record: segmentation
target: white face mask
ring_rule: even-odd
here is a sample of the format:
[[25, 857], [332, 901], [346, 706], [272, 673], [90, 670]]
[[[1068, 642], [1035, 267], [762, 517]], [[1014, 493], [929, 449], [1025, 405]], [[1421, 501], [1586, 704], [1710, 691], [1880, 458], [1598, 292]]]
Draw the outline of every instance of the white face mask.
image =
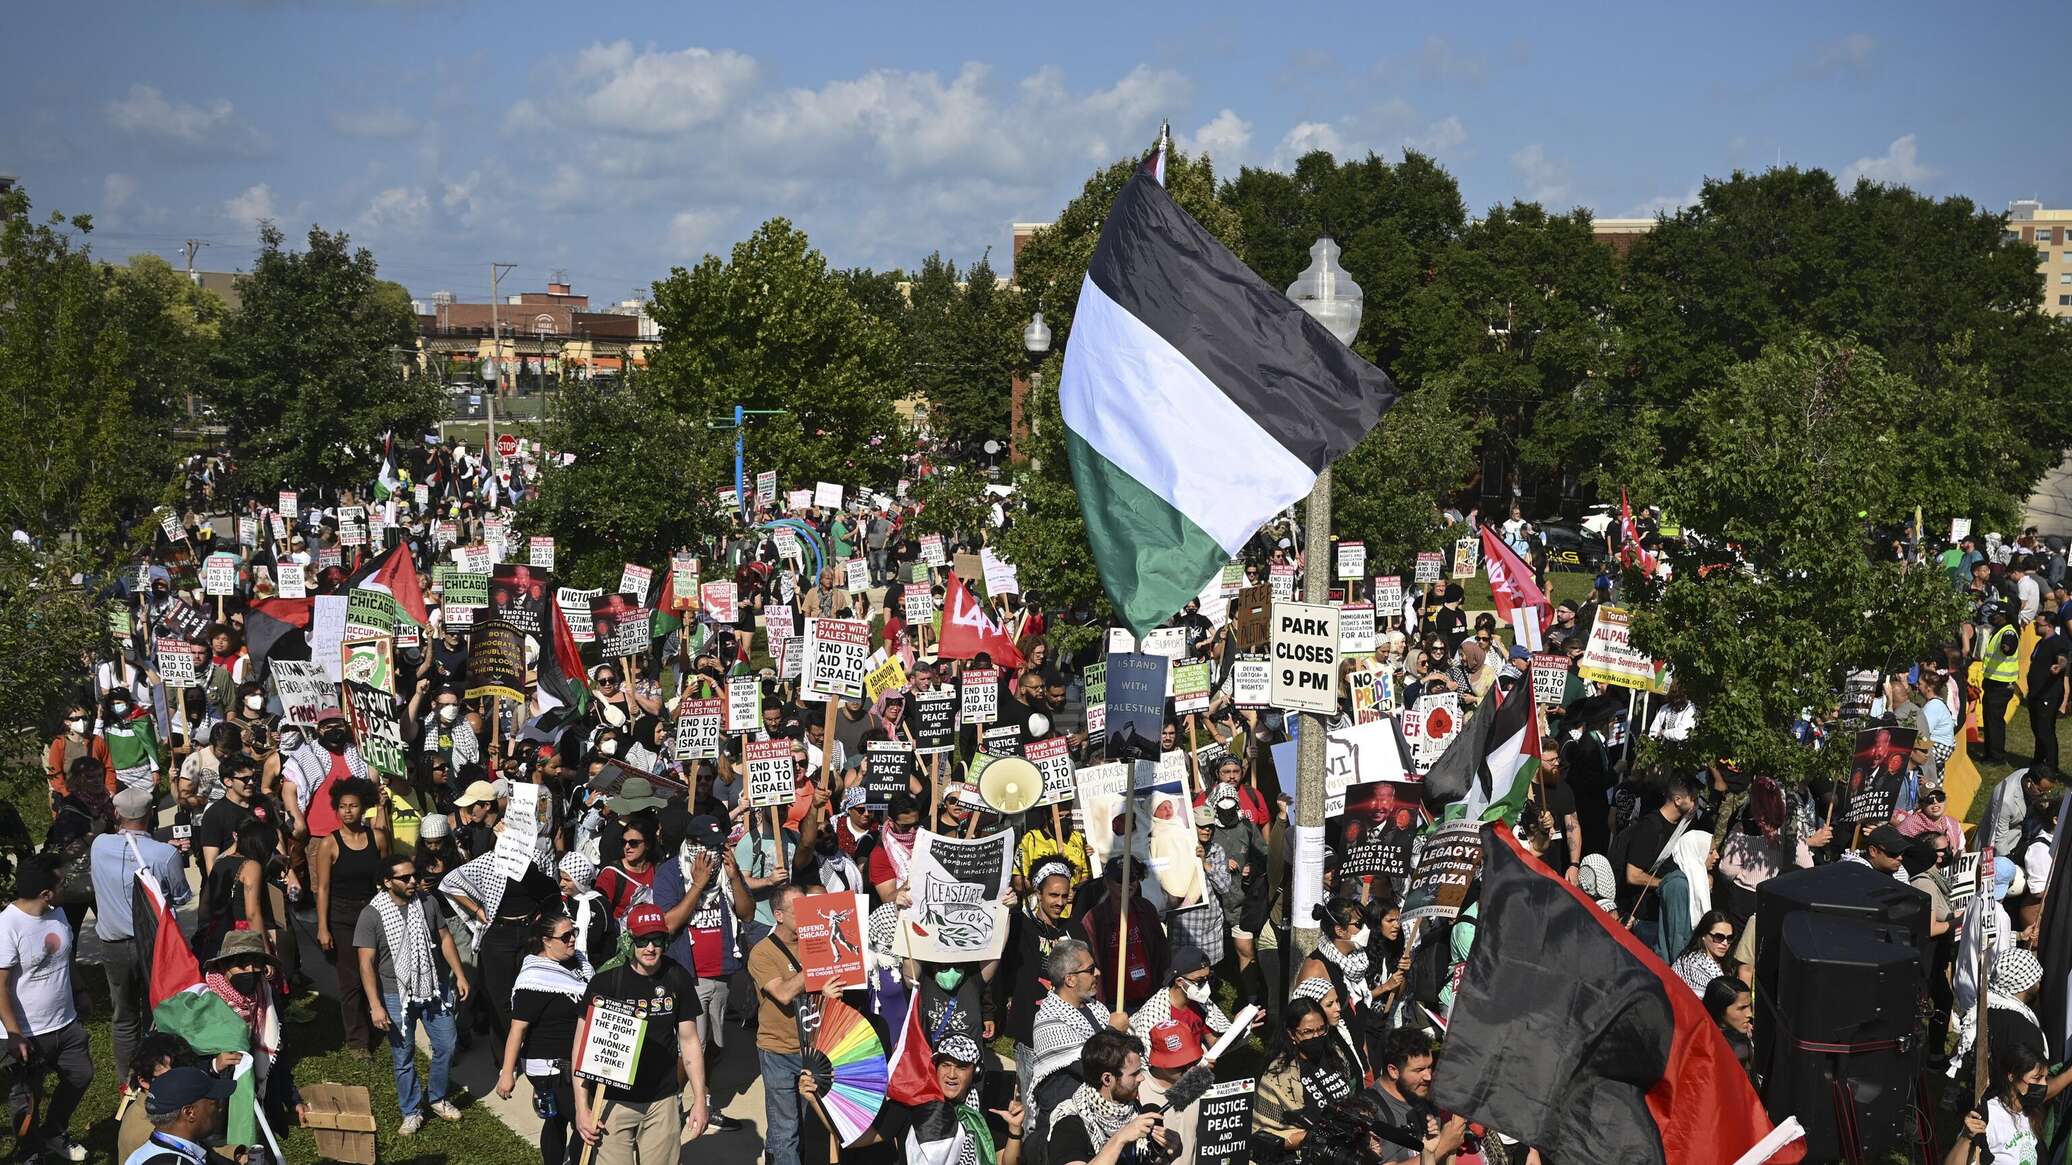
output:
[[599, 743], [599, 751], [606, 756], [614, 756], [618, 751], [618, 742], [613, 739], [607, 739]]
[[439, 706], [437, 710], [438, 718], [445, 723], [452, 723], [458, 720], [461, 710], [458, 705]]
[[1355, 950], [1365, 949], [1368, 945], [1370, 933], [1367, 927], [1363, 926], [1353, 933], [1350, 940]]
[[68, 729], [72, 732], [78, 734], [84, 734], [88, 726], [88, 721], [84, 719], [72, 719], [67, 721]]
[[263, 709], [264, 703], [264, 697], [258, 695], [246, 696], [243, 702], [245, 707], [249, 710], [254, 711], [259, 711]]
[[1183, 990], [1188, 999], [1198, 1004], [1208, 1004], [1212, 997], [1211, 983], [1186, 981], [1183, 985]]

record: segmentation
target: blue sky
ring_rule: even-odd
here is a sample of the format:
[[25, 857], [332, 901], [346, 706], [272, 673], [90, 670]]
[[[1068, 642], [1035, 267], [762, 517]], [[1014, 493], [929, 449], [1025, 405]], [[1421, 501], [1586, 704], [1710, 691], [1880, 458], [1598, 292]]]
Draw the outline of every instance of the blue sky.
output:
[[933, 249], [967, 263], [989, 246], [1004, 259], [1011, 221], [1050, 219], [1097, 166], [1145, 147], [1163, 116], [1188, 148], [1209, 148], [1221, 174], [1243, 165], [1287, 165], [1307, 147], [1395, 156], [1408, 143], [1436, 155], [1459, 179], [1471, 210], [1519, 197], [1611, 216], [1649, 213], [1693, 199], [1702, 177], [1785, 162], [1899, 182], [2000, 210], [2011, 197], [2072, 204], [2072, 154], [2058, 118], [2063, 8], [2013, 4], [1987, 21], [1941, 4], [1770, 4], [1642, 10], [1543, 5], [1043, 4], [854, 3], [652, 4], [162, 0], [150, 3], [10, 4], [0, 53], [0, 171], [20, 177], [40, 211], [94, 212], [99, 254], [175, 253], [184, 237], [206, 239], [199, 266], [235, 270], [249, 262], [261, 217], [296, 237], [312, 223], [347, 231], [420, 298], [442, 288], [484, 299], [490, 259], [518, 262], [504, 289], [537, 289], [557, 267], [597, 300], [618, 300], [781, 214], [802, 226], [836, 265], [912, 266]]

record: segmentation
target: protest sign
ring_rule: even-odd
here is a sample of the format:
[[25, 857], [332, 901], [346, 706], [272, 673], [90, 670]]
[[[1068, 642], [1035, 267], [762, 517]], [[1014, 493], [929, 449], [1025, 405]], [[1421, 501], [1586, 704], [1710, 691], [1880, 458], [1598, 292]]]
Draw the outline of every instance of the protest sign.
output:
[[1098, 748], [1104, 746], [1106, 731], [1106, 676], [1107, 670], [1105, 661], [1087, 665], [1082, 674], [1082, 688], [1086, 735], [1089, 746]]
[[1273, 598], [1276, 602], [1293, 600], [1295, 596], [1295, 568], [1292, 564], [1283, 563], [1270, 565], [1268, 583]]
[[1385, 781], [1403, 781], [1416, 779], [1406, 770], [1402, 741], [1393, 722], [1384, 717], [1329, 731], [1326, 738], [1325, 781], [1327, 818], [1339, 816], [1344, 810], [1347, 789], [1355, 785]]
[[989, 597], [1008, 593], [1019, 594], [1021, 589], [1016, 567], [997, 555], [991, 547], [981, 548], [980, 554], [986, 592]]
[[442, 585], [442, 597], [445, 607], [488, 607], [489, 573], [450, 568]]
[[368, 539], [364, 506], [339, 507], [336, 514], [338, 529], [338, 541], [341, 546], [350, 547], [366, 546]]
[[1442, 553], [1434, 552], [1421, 552], [1416, 555], [1414, 573], [1414, 581], [1417, 586], [1422, 587], [1439, 581], [1442, 576], [1443, 560]]
[[590, 604], [604, 593], [600, 590], [559, 587], [556, 592], [557, 603], [569, 628], [572, 639], [579, 644], [595, 642], [595, 632]]
[[731, 515], [740, 510], [740, 499], [738, 491], [730, 487], [719, 491], [716, 510], [723, 515]]
[[1354, 541], [1347, 541], [1336, 544], [1336, 578], [1343, 580], [1358, 580], [1365, 576], [1366, 552], [1364, 542]]
[[920, 541], [920, 561], [931, 567], [939, 568], [948, 565], [942, 534], [925, 534]]
[[429, 504], [429, 486], [425, 483], [415, 483], [412, 487], [412, 498], [414, 506], [421, 510]]
[[1125, 813], [1124, 794], [1130, 783], [1130, 763], [1108, 762], [1078, 769], [1075, 774], [1075, 801], [1089, 853], [1100, 870], [1117, 853], [1120, 840], [1116, 826]]
[[1890, 821], [1906, 777], [1908, 765], [1918, 734], [1914, 728], [1874, 727], [1857, 731], [1851, 763], [1845, 821], [1870, 825]]
[[1009, 912], [1001, 898], [1009, 883], [1015, 839], [1012, 829], [973, 839], [951, 838], [920, 829], [907, 867], [911, 901], [902, 911], [902, 954], [931, 963], [982, 963], [1000, 956], [1007, 935]]
[[1174, 711], [1179, 714], [1207, 710], [1210, 697], [1209, 664], [1205, 661], [1176, 664], [1169, 671], [1173, 691]]
[[620, 593], [629, 593], [635, 595], [642, 606], [647, 606], [649, 588], [652, 582], [653, 570], [636, 564], [628, 563], [622, 565], [621, 577], [615, 590]]
[[1169, 660], [1162, 656], [1139, 653], [1110, 654], [1107, 660], [1105, 699], [1105, 756], [1112, 760], [1155, 760], [1159, 755]]
[[1972, 525], [1972, 519], [1967, 518], [1953, 518], [1951, 521], [1948, 541], [1953, 545], [1970, 536]]
[[1233, 704], [1240, 708], [1262, 708], [1271, 705], [1271, 663], [1266, 658], [1236, 659], [1230, 666], [1228, 688]]
[[240, 515], [237, 519], [237, 540], [242, 546], [257, 548], [259, 539], [259, 523], [257, 517]]
[[793, 636], [772, 642], [773, 650], [778, 652], [777, 666], [780, 679], [799, 681], [803, 674], [803, 668], [805, 640], [802, 636]]
[[345, 684], [348, 708], [361, 753], [369, 767], [386, 779], [399, 781], [407, 774], [407, 766], [395, 695], [387, 689], [348, 679]]
[[747, 740], [743, 745], [747, 803], [754, 808], [791, 805], [795, 797], [795, 783], [791, 739], [777, 738], [770, 740]]
[[992, 724], [997, 718], [999, 707], [999, 688], [1000, 672], [998, 668], [968, 668], [961, 677], [961, 708], [959, 718], [961, 724], [971, 726]]
[[844, 582], [845, 590], [852, 594], [866, 593], [871, 586], [868, 562], [863, 557], [855, 557], [843, 561]]
[[166, 687], [191, 687], [200, 684], [206, 667], [207, 649], [178, 638], [161, 636], [156, 638], [154, 644], [155, 668]]
[[951, 572], [968, 585], [983, 578], [984, 564], [978, 555], [960, 551], [954, 556]]
[[723, 722], [723, 702], [718, 699], [696, 699], [687, 697], [679, 703], [675, 728], [675, 752], [678, 760], [687, 761], [718, 758]]
[[1145, 654], [1158, 655], [1173, 661], [1184, 659], [1188, 654], [1187, 629], [1183, 627], [1167, 627], [1154, 629], [1145, 633], [1138, 646], [1138, 650]]
[[828, 618], [808, 618], [804, 640], [804, 693], [807, 698], [818, 701], [833, 698], [862, 699], [870, 652], [868, 624], [859, 621]]
[[1333, 849], [1341, 857], [1339, 876], [1385, 875], [1399, 880], [1411, 874], [1412, 845], [1422, 820], [1422, 784], [1379, 781], [1349, 786], [1344, 795], [1343, 813], [1332, 820]]
[[1440, 824], [1426, 837], [1420, 850], [1406, 890], [1402, 913], [1403, 921], [1408, 922], [1431, 918], [1445, 919], [1457, 916], [1479, 869], [1482, 857], [1479, 821], [1462, 820]]
[[493, 851], [496, 875], [511, 880], [521, 879], [533, 868], [540, 843], [539, 830], [543, 786], [520, 782], [509, 785], [503, 816], [503, 828], [498, 831]]
[[1862, 722], [1867, 720], [1878, 696], [1878, 675], [1875, 671], [1861, 670], [1846, 676], [1839, 708], [1840, 718], [1846, 722]]
[[529, 562], [531, 566], [551, 572], [555, 567], [555, 542], [552, 537], [534, 536], [528, 540]]
[[910, 586], [902, 593], [902, 612], [907, 622], [914, 627], [926, 627], [931, 625], [935, 614], [934, 597], [928, 588], [917, 586]]
[[524, 633], [507, 620], [492, 617], [477, 620], [470, 631], [465, 697], [470, 700], [488, 696], [515, 701], [524, 700], [526, 667]]
[[752, 675], [728, 676], [725, 692], [725, 730], [729, 733], [751, 733], [761, 727], [762, 684], [759, 677]]
[[270, 660], [268, 667], [268, 675], [281, 710], [282, 722], [310, 729], [315, 728], [317, 713], [338, 706], [337, 688], [322, 665], [314, 661]]
[[713, 623], [726, 627], [735, 626], [739, 620], [738, 593], [736, 583], [731, 579], [722, 579], [702, 583], [699, 590], [701, 604]]
[[1337, 711], [1338, 608], [1323, 604], [1277, 602], [1273, 608], [1271, 703], [1277, 708], [1331, 715]]
[[1380, 719], [1395, 703], [1393, 677], [1389, 672], [1360, 669], [1347, 675], [1347, 683], [1355, 724], [1365, 724]]
[[277, 565], [278, 575], [276, 586], [276, 593], [278, 597], [286, 599], [303, 599], [307, 597], [307, 578], [302, 567], [296, 563], [283, 561]]
[[1211, 1085], [1199, 1102], [1195, 1139], [1196, 1153], [1192, 1165], [1250, 1165], [1252, 1110], [1255, 1085], [1254, 1079], [1242, 1079]]
[[528, 565], [501, 563], [491, 569], [488, 591], [488, 606], [493, 617], [507, 621], [524, 633], [545, 643], [546, 609], [551, 576]]
[[798, 957], [805, 975], [805, 991], [819, 993], [829, 986], [861, 988], [865, 983], [865, 961], [863, 934], [869, 912], [868, 899], [861, 894], [835, 892], [801, 895], [794, 904]]
[[1245, 584], [1243, 563], [1233, 561], [1226, 564], [1220, 571], [1216, 580], [1219, 593], [1222, 599], [1227, 600], [1234, 599]]
[[679, 612], [692, 609], [700, 590], [700, 568], [698, 558], [686, 555], [680, 555], [672, 558], [670, 566], [670, 584], [673, 600], [672, 611]]
[[285, 521], [278, 513], [268, 515], [269, 530], [276, 544], [285, 544], [288, 539], [288, 531]]
[[591, 999], [579, 1032], [572, 1065], [575, 1075], [585, 1080], [631, 1088], [644, 1043], [648, 1017], [639, 1011], [634, 1003], [601, 997]]
[[348, 638], [342, 643], [341, 674], [344, 681], [365, 683], [392, 691], [394, 679], [392, 638], [385, 635], [370, 638]]
[[608, 658], [618, 658], [645, 654], [650, 644], [652, 611], [640, 606], [635, 596], [629, 593], [613, 593], [599, 596], [590, 600], [591, 621], [599, 653]]
[[395, 600], [386, 592], [354, 586], [347, 594], [347, 634], [361, 636], [384, 636], [393, 634], [400, 612]]
[[1411, 747], [1411, 763], [1420, 772], [1427, 771], [1443, 754], [1460, 730], [1462, 718], [1458, 693], [1444, 692], [1421, 695], [1415, 707], [1415, 738], [1408, 716], [1403, 727], [1404, 737]]
[[168, 541], [177, 542], [186, 537], [179, 518], [171, 509], [160, 508], [156, 512], [161, 528]]
[[277, 510], [283, 517], [294, 518], [299, 516], [299, 497], [295, 490], [283, 489], [278, 492], [277, 499]]
[[913, 693], [911, 701], [913, 712], [912, 727], [919, 755], [936, 755], [951, 751], [954, 746], [956, 716], [959, 695], [955, 690], [939, 687], [926, 692]]
[[347, 600], [344, 595], [318, 595], [312, 601], [312, 620], [308, 635], [312, 659], [324, 667], [326, 675], [334, 684], [340, 680], [341, 648], [345, 635]]
[[1458, 539], [1454, 547], [1451, 575], [1457, 579], [1474, 577], [1479, 568], [1479, 540], [1474, 537]]
[[987, 756], [998, 757], [1017, 756], [1021, 754], [1023, 726], [1020, 722], [1009, 722], [1001, 724], [988, 725], [980, 732], [980, 751]]
[[816, 507], [827, 509], [838, 510], [843, 506], [844, 488], [841, 484], [816, 481], [811, 502]]
[[1533, 654], [1529, 665], [1534, 700], [1541, 708], [1551, 710], [1561, 708], [1570, 670], [1570, 661], [1564, 652], [1543, 652]]
[[1271, 605], [1273, 598], [1272, 590], [1268, 585], [1262, 584], [1243, 588], [1238, 592], [1232, 614], [1232, 636], [1238, 651], [1249, 654], [1264, 654], [1269, 651], [1271, 636]]
[[205, 595], [216, 597], [230, 596], [236, 593], [238, 572], [238, 558], [225, 552], [209, 555], [202, 565], [202, 582]]
[[866, 806], [874, 810], [886, 809], [891, 795], [908, 791], [913, 765], [913, 750], [900, 741], [873, 740], [866, 742], [864, 765]]
[[899, 657], [891, 656], [867, 674], [865, 684], [866, 698], [874, 701], [888, 693], [905, 690], [909, 681]]
[[1055, 736], [1031, 742], [1024, 748], [1023, 757], [1036, 766], [1043, 779], [1043, 791], [1035, 803], [1038, 806], [1070, 801], [1075, 793], [1075, 776], [1068, 739], [1062, 736]]
[[1577, 672], [1583, 680], [1662, 693], [1668, 689], [1660, 665], [1651, 657], [1630, 647], [1630, 614], [1626, 609], [1607, 605], [1598, 607]]
[[755, 480], [755, 503], [758, 508], [765, 508], [773, 505], [777, 494], [778, 476], [774, 469], [757, 472]]
[[1351, 602], [1340, 607], [1339, 648], [1342, 655], [1372, 655], [1377, 647], [1376, 613], [1375, 605], [1365, 602]]
[[786, 507], [790, 512], [797, 513], [812, 508], [814, 501], [814, 491], [810, 489], [786, 491]]
[[458, 542], [459, 532], [458, 522], [448, 520], [442, 520], [435, 523], [433, 530], [435, 545], [441, 549], [454, 546]]
[[466, 547], [458, 548], [455, 552], [456, 561], [465, 571], [483, 574], [486, 578], [495, 565], [495, 554], [486, 544], [474, 544]]

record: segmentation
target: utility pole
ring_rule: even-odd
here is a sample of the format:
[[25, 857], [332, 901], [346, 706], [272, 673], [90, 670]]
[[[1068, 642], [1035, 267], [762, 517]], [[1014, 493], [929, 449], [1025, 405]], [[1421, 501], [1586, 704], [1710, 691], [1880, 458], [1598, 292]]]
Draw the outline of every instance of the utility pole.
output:
[[782, 415], [789, 411], [782, 409], [748, 409], [737, 403], [732, 410], [731, 416], [721, 414], [708, 420], [708, 429], [732, 428], [736, 433], [735, 452], [735, 477], [738, 506], [745, 526], [749, 525], [751, 514], [747, 480], [745, 476], [745, 428], [748, 417]]
[[501, 277], [517, 267], [515, 263], [491, 262], [491, 285], [492, 349], [491, 364], [495, 378], [490, 390], [485, 396], [487, 411], [488, 433], [485, 460], [493, 455], [496, 437], [495, 400], [501, 389], [503, 372], [501, 356], [499, 301], [499, 285]]

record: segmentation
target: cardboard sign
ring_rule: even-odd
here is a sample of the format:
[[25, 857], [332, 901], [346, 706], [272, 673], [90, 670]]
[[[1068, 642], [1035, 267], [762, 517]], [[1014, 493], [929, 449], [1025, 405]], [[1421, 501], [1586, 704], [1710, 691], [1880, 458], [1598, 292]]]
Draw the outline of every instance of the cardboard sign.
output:
[[400, 727], [398, 702], [394, 694], [387, 689], [348, 679], [345, 684], [348, 712], [352, 721], [361, 753], [370, 768], [386, 779], [401, 780], [407, 773], [408, 766]]
[[969, 726], [992, 724], [999, 717], [999, 668], [971, 668], [964, 671], [961, 678], [961, 700], [960, 723]]
[[1206, 711], [1210, 698], [1209, 664], [1205, 661], [1177, 664], [1168, 670], [1173, 691], [1174, 711], [1182, 714], [1191, 712]]
[[860, 556], [846, 560], [843, 564], [845, 590], [853, 594], [867, 593], [871, 586], [868, 562]]
[[295, 518], [299, 516], [299, 498], [296, 490], [283, 489], [278, 492], [276, 509], [284, 518]]
[[1889, 821], [1896, 807], [1918, 734], [1914, 728], [1872, 727], [1857, 731], [1850, 769], [1845, 821], [1873, 825]]
[[1264, 583], [1240, 589], [1237, 594], [1231, 620], [1233, 640], [1239, 651], [1248, 654], [1264, 654], [1269, 651], [1271, 638], [1271, 610], [1273, 595], [1271, 587]]
[[836, 698], [861, 699], [864, 693], [864, 681], [869, 669], [869, 628], [865, 622], [828, 618], [808, 618], [804, 640], [804, 695], [813, 700]]
[[1454, 545], [1451, 575], [1456, 579], [1473, 577], [1479, 569], [1479, 554], [1480, 548], [1478, 538], [1461, 538]]
[[797, 952], [804, 974], [807, 992], [820, 992], [830, 985], [861, 988], [865, 983], [865, 957], [863, 938], [869, 907], [866, 896], [853, 893], [804, 894], [795, 901]]
[[1337, 713], [1337, 670], [1339, 627], [1339, 610], [1329, 604], [1277, 603], [1273, 609], [1271, 704], [1277, 708], [1331, 715]]
[[531, 566], [549, 571], [555, 569], [555, 540], [551, 537], [534, 536], [529, 539], [529, 562]]
[[729, 677], [726, 684], [725, 701], [726, 731], [730, 733], [742, 733], [753, 732], [761, 726], [762, 714], [762, 684], [759, 677], [751, 675]]
[[777, 473], [773, 470], [757, 472], [755, 479], [755, 503], [758, 508], [765, 508], [774, 504], [777, 492]]
[[654, 573], [652, 569], [626, 562], [622, 567], [622, 573], [616, 589], [619, 593], [633, 593], [638, 599], [641, 606], [648, 605], [648, 594]]
[[823, 509], [838, 510], [843, 506], [844, 496], [844, 487], [840, 484], [824, 482], [816, 482], [812, 497], [812, 505]]
[[1255, 1080], [1241, 1079], [1212, 1085], [1203, 1095], [1199, 1103], [1195, 1140], [1196, 1152], [1193, 1165], [1250, 1165], [1250, 1137]]
[[627, 1087], [632, 1086], [645, 1040], [648, 1018], [637, 1011], [632, 1003], [599, 997], [591, 1001], [579, 1031], [573, 1058], [573, 1070], [576, 1075], [587, 1080]]
[[283, 722], [311, 729], [315, 727], [317, 714], [322, 710], [338, 706], [337, 690], [323, 666], [314, 661], [271, 660], [268, 667], [268, 676], [281, 709]]
[[1274, 601], [1289, 601], [1295, 598], [1295, 567], [1291, 564], [1282, 563], [1269, 566], [1269, 586]]
[[1019, 594], [1021, 589], [1018, 580], [1018, 573], [1015, 566], [998, 556], [991, 547], [981, 549], [980, 555], [986, 590], [988, 597], [1004, 594]]
[[893, 794], [907, 791], [913, 766], [914, 751], [902, 742], [875, 740], [866, 742], [864, 765], [866, 807], [877, 811], [886, 808]]
[[607, 658], [645, 655], [651, 643], [652, 611], [640, 606], [632, 594], [611, 593], [590, 599], [591, 622], [599, 652]]
[[307, 599], [307, 578], [301, 566], [291, 562], [279, 563], [279, 572], [276, 584], [276, 593], [278, 597], [286, 599]]
[[739, 619], [738, 593], [736, 584], [731, 578], [702, 583], [699, 589], [700, 602], [714, 623], [723, 626], [735, 626]]
[[1105, 699], [1105, 755], [1112, 760], [1156, 760], [1161, 754], [1160, 742], [1170, 661], [1164, 657], [1139, 653], [1110, 654], [1107, 660]]
[[178, 638], [158, 637], [154, 643], [155, 668], [164, 684], [169, 687], [192, 687], [200, 684], [207, 665], [207, 650]]
[[326, 675], [334, 684], [340, 680], [341, 647], [345, 634], [347, 599], [342, 595], [318, 595], [312, 600], [312, 620], [308, 635], [312, 658], [325, 668]]
[[920, 541], [920, 561], [930, 567], [939, 568], [948, 565], [943, 536], [939, 534], [925, 534]]
[[1530, 674], [1535, 703], [1546, 710], [1558, 709], [1562, 704], [1570, 669], [1570, 661], [1565, 653], [1557, 652], [1533, 653], [1530, 662]]
[[1227, 685], [1233, 704], [1240, 708], [1263, 708], [1271, 705], [1271, 664], [1268, 659], [1236, 659], [1230, 666]]
[[595, 642], [595, 633], [590, 603], [605, 593], [600, 590], [562, 587], [556, 591], [557, 603], [569, 628], [572, 639], [579, 644]]
[[1438, 552], [1421, 552], [1416, 555], [1414, 574], [1414, 583], [1420, 587], [1440, 581], [1443, 570], [1443, 556]]
[[1007, 936], [1009, 909], [1000, 899], [1010, 880], [1015, 836], [1010, 828], [976, 840], [951, 838], [920, 829], [907, 867], [911, 901], [901, 912], [902, 955], [933, 963], [981, 963], [1000, 956]]
[[904, 618], [913, 627], [931, 626], [935, 612], [934, 600], [931, 591], [924, 587], [910, 586], [902, 593], [902, 605]]
[[1377, 644], [1375, 605], [1365, 602], [1345, 603], [1340, 609], [1339, 650], [1345, 655], [1369, 655], [1375, 652]]
[[1972, 519], [1967, 518], [1953, 518], [1950, 525], [1949, 542], [1954, 545], [1970, 535], [1972, 528]]
[[723, 722], [723, 701], [716, 699], [693, 699], [688, 697], [680, 701], [675, 728], [674, 748], [677, 759], [681, 761], [716, 759], [719, 755]]
[[875, 701], [881, 696], [891, 692], [902, 691], [908, 686], [908, 678], [899, 657], [892, 656], [867, 673], [865, 684], [866, 698]]
[[813, 507], [814, 490], [792, 490], [786, 492], [786, 505], [788, 510], [794, 513], [801, 512]]
[[1630, 613], [1623, 608], [1606, 605], [1598, 608], [1577, 672], [1583, 680], [1662, 693], [1667, 691], [1667, 683], [1655, 659], [1630, 647]]
[[747, 786], [746, 793], [748, 805], [755, 808], [790, 805], [794, 801], [796, 789], [791, 749], [792, 743], [787, 737], [763, 741], [747, 740], [743, 746]]
[[691, 556], [677, 556], [671, 560], [670, 570], [671, 574], [670, 584], [673, 595], [673, 611], [680, 612], [692, 609], [700, 592], [699, 571], [699, 560]]
[[914, 693], [909, 701], [912, 712], [912, 726], [919, 755], [939, 755], [954, 750], [956, 717], [960, 693], [952, 689], [938, 687], [926, 692]]
[[524, 634], [510, 622], [492, 617], [477, 620], [470, 632], [465, 697], [471, 700], [487, 696], [521, 702], [525, 697], [526, 660]]
[[236, 594], [238, 571], [238, 559], [232, 554], [212, 554], [203, 562], [202, 573], [203, 592], [210, 597], [229, 596]]
[[1338, 543], [1336, 547], [1335, 563], [1336, 567], [1335, 577], [1341, 580], [1356, 580], [1365, 577], [1366, 553], [1364, 542], [1352, 541]]
[[1076, 791], [1075, 773], [1067, 739], [1061, 736], [1054, 736], [1029, 743], [1024, 749], [1023, 757], [1036, 766], [1043, 779], [1043, 791], [1035, 805], [1040, 806], [1071, 801]]
[[1479, 822], [1463, 820], [1439, 824], [1426, 839], [1420, 851], [1406, 891], [1402, 913], [1405, 922], [1433, 918], [1445, 919], [1457, 916], [1480, 867], [1482, 856]]
[[983, 579], [984, 565], [979, 555], [959, 551], [954, 557], [952, 571], [958, 578], [969, 584], [974, 580]]

